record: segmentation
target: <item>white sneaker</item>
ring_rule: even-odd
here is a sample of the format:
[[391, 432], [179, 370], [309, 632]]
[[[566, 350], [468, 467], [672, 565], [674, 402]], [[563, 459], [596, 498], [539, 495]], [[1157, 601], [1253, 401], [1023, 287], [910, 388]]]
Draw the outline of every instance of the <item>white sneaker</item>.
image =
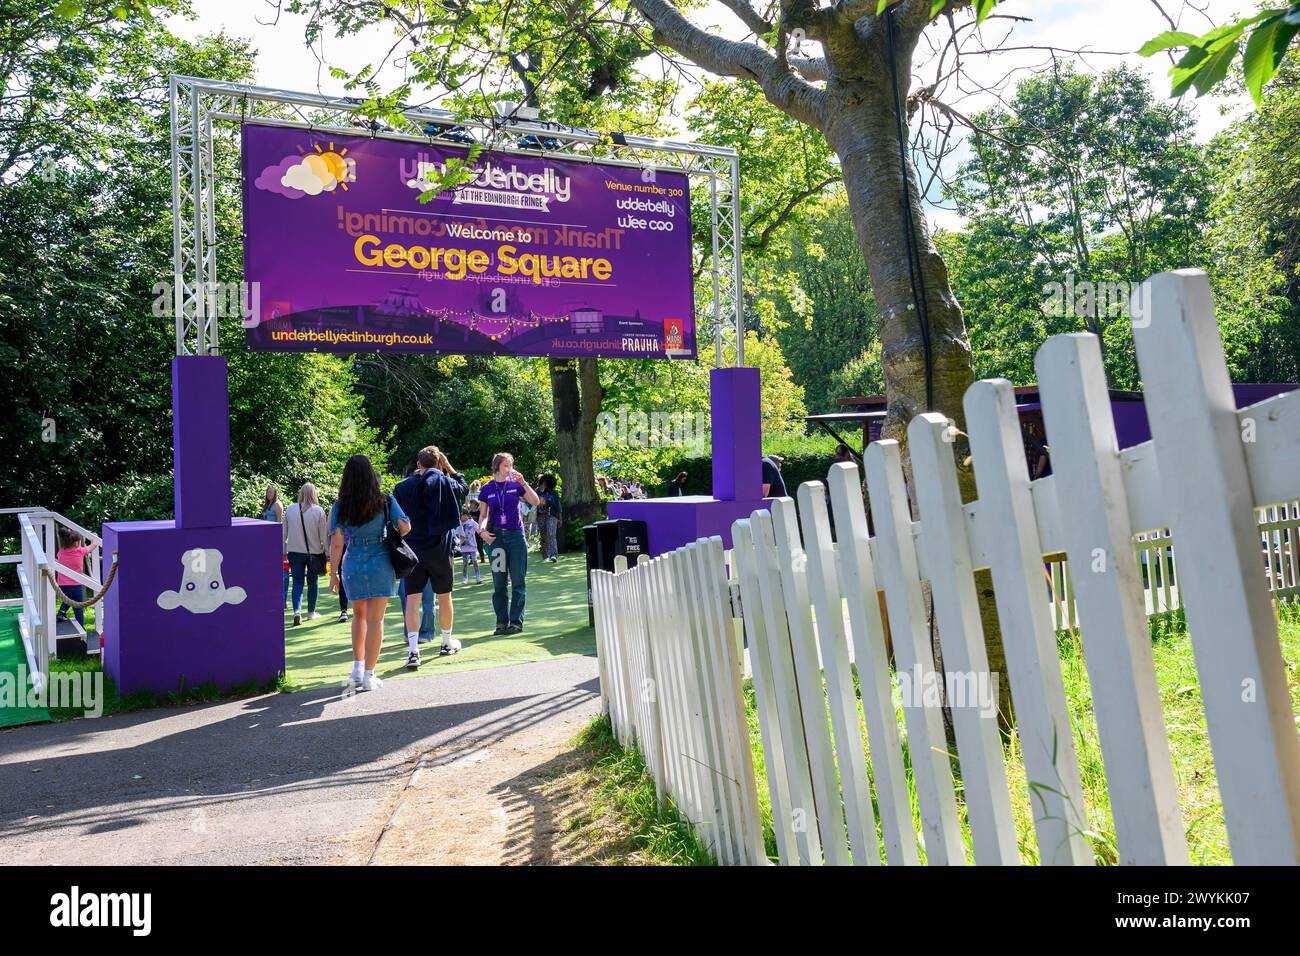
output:
[[313, 611], [307, 615], [307, 620], [311, 621], [319, 619], [321, 616], [319, 612]]
[[449, 656], [458, 653], [461, 648], [461, 643], [458, 639], [452, 638], [448, 642], [444, 642], [441, 646], [440, 651], [440, 656]]
[[376, 675], [372, 674], [363, 677], [361, 684], [361, 689], [365, 691], [372, 691], [382, 689], [384, 682]]

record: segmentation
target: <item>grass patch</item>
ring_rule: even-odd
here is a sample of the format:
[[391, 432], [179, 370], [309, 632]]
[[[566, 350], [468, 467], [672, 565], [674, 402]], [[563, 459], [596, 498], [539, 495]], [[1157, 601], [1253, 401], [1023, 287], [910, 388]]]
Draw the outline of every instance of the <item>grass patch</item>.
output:
[[[482, 584], [461, 585], [458, 565], [453, 594], [455, 635], [462, 643], [462, 650], [454, 656], [438, 657], [436, 644], [423, 645], [421, 675], [495, 667], [568, 657], [595, 655], [594, 630], [588, 625], [584, 553], [563, 553], [557, 563], [545, 564], [536, 550], [529, 553], [525, 631], [520, 635], [494, 636], [495, 616], [491, 603], [492, 587], [490, 576], [485, 573]], [[286, 614], [286, 674], [299, 687], [337, 686], [350, 669], [352, 658], [350, 625], [337, 622], [338, 598], [328, 591], [326, 579], [322, 578], [317, 609], [321, 617], [294, 627], [291, 613]], [[384, 623], [385, 643], [376, 672], [384, 679], [407, 679], [405, 625], [397, 597], [388, 602]]]
[[713, 865], [714, 861], [696, 837], [692, 828], [667, 797], [662, 806], [657, 799], [654, 782], [639, 752], [622, 747], [615, 738], [608, 716], [594, 718], [572, 742], [579, 759], [575, 783], [583, 795], [584, 808], [566, 821], [565, 828], [585, 843], [599, 848], [595, 856], [603, 863], [642, 865]]
[[[201, 704], [278, 692], [288, 692], [296, 689], [283, 674], [267, 682], [251, 681], [223, 689], [212, 683], [188, 685], [183, 682], [176, 690], [162, 693], [139, 691], [126, 695], [119, 694], [112, 676], [102, 670], [100, 657], [93, 657], [50, 660], [51, 681], [56, 680], [60, 674], [78, 674], [103, 675], [103, 716], [138, 711], [157, 707]], [[81, 718], [86, 715], [83, 708], [52, 708], [48, 709], [51, 717], [55, 721]]]
[[[1192, 644], [1182, 610], [1153, 617], [1148, 621], [1155, 669], [1190, 859], [1193, 864], [1223, 865], [1232, 863], [1211, 747], [1202, 705]], [[1119, 856], [1081, 637], [1077, 629], [1058, 632], [1058, 650], [1084, 793], [1086, 820], [1085, 834], [1099, 864], [1117, 864]], [[1004, 754], [1021, 861], [1029, 865], [1039, 863], [1030, 796], [1017, 738], [1014, 733], [1005, 742]], [[745, 681], [746, 708], [767, 852], [771, 860], [777, 858], [765, 765], [752, 681]], [[1300, 713], [1300, 605], [1284, 604], [1278, 608], [1280, 638], [1294, 713]], [[895, 704], [914, 827], [919, 834], [920, 822], [898, 687], [895, 682]], [[968, 862], [974, 862], [958, 763], [954, 760], [952, 766]], [[859, 700], [859, 717], [864, 740], [866, 733]]]

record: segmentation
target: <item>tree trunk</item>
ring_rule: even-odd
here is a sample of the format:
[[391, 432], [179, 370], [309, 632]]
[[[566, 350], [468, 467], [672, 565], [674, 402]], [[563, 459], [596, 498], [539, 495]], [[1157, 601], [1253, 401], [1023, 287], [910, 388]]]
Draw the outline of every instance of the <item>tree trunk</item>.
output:
[[576, 359], [550, 358], [549, 363], [563, 504], [566, 523], [576, 522], [580, 525], [604, 517], [603, 505], [596, 491], [593, 460], [596, 423], [603, 397], [597, 360], [590, 358]]
[[[580, 526], [605, 517], [604, 506], [596, 489], [594, 471], [594, 444], [596, 421], [601, 409], [603, 390], [600, 385], [598, 360], [594, 358], [566, 359], [552, 357], [548, 359], [553, 398], [553, 406], [565, 524], [576, 523]], [[541, 106], [534, 72], [540, 63], [530, 51], [525, 57], [511, 56], [509, 61], [512, 69], [523, 85], [526, 105], [537, 109]], [[593, 84], [589, 97], [596, 98], [602, 91]]]
[[[973, 363], [962, 311], [952, 292], [945, 263], [932, 244], [910, 161], [902, 170], [889, 81], [855, 85], [854, 105], [827, 118], [825, 137], [839, 156], [850, 210], [879, 309], [881, 351], [888, 409], [883, 434], [903, 445], [905, 471], [911, 487], [911, 467], [905, 431], [912, 418], [928, 409], [946, 414], [964, 432], [963, 396], [974, 380]], [[975, 575], [990, 672], [999, 675], [999, 709], [1004, 727], [1012, 724], [1010, 689], [990, 573], [982, 570]], [[927, 403], [927, 349], [909, 268], [907, 215], [914, 225], [928, 317], [931, 403]], [[976, 498], [973, 470], [965, 463], [970, 451], [963, 437], [953, 444], [964, 501]], [[906, 66], [900, 63], [899, 76], [908, 76]], [[936, 665], [943, 668], [936, 641]]]

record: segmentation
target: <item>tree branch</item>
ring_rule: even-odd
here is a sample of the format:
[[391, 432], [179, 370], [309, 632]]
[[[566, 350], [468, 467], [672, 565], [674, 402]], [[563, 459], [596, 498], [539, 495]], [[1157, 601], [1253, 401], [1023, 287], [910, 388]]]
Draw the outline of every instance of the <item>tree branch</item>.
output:
[[789, 65], [798, 71], [803, 78], [811, 82], [825, 81], [829, 79], [829, 67], [824, 57], [812, 57], [792, 56], [787, 58]]
[[773, 54], [754, 43], [729, 40], [707, 32], [688, 21], [668, 0], [632, 0], [633, 5], [651, 25], [655, 40], [684, 56], [703, 69], [716, 74], [749, 80], [758, 84], [770, 102], [799, 121], [820, 129], [824, 121], [827, 108], [827, 95], [783, 66]]
[[763, 17], [751, 4], [748, 0], [719, 0], [722, 4], [731, 10], [755, 35], [760, 36], [771, 32], [775, 25]]

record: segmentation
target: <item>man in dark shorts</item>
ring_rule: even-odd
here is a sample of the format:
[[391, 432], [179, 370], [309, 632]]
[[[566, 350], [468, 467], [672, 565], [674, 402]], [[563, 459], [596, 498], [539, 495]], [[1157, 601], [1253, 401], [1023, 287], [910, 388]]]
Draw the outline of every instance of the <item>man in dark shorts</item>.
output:
[[770, 497], [774, 498], [787, 497], [788, 495], [781, 473], [782, 457], [775, 455], [763, 456], [761, 461], [762, 473], [762, 493], [764, 498]]
[[404, 610], [408, 645], [407, 669], [417, 669], [421, 662], [418, 648], [421, 598], [426, 582], [431, 584], [438, 604], [442, 656], [453, 654], [460, 649], [460, 642], [452, 637], [453, 615], [452, 592], [454, 567], [453, 562], [453, 533], [460, 525], [461, 504], [469, 490], [462, 475], [456, 472], [445, 455], [435, 446], [427, 446], [418, 453], [416, 472], [394, 486], [394, 496], [411, 521], [411, 529], [404, 539], [418, 557], [418, 564], [405, 580], [406, 601]]

